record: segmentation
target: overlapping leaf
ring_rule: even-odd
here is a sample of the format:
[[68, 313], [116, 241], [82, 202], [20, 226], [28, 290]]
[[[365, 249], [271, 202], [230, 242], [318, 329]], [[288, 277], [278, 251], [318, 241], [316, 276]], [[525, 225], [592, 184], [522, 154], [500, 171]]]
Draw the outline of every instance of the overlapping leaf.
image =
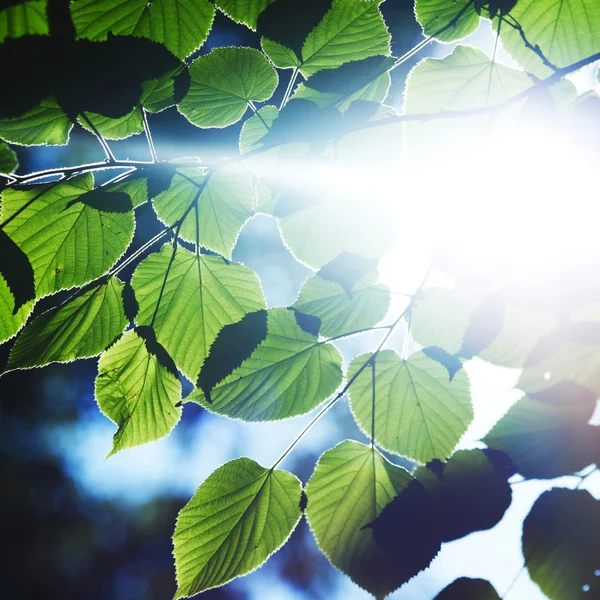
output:
[[104, 274], [119, 258], [127, 248], [133, 235], [134, 219], [132, 212], [107, 212], [91, 207], [80, 199], [93, 189], [94, 179], [90, 173], [62, 182], [5, 190], [3, 194], [1, 221], [6, 223], [4, 230], [27, 256], [34, 270], [37, 298], [42, 297], [60, 290], [82, 285]]
[[211, 411], [247, 421], [263, 421], [283, 419], [307, 413], [316, 407], [333, 393], [342, 381], [341, 356], [334, 346], [319, 341], [316, 333], [311, 329], [314, 319], [310, 319], [292, 309], [276, 308], [268, 310], [266, 337], [243, 363], [229, 375], [213, 387], [209, 397], [200, 389], [189, 396], [189, 400], [198, 402]]
[[417, 19], [422, 26], [424, 35], [434, 37], [438, 40], [446, 42], [452, 42], [463, 38], [474, 32], [478, 28], [480, 18], [475, 9], [473, 0], [415, 0], [415, 12]]
[[190, 211], [183, 223], [180, 232], [182, 238], [193, 243], [199, 241], [202, 246], [215, 251], [229, 258], [242, 227], [252, 214], [254, 198], [254, 189], [250, 173], [239, 162], [219, 169], [208, 178], [202, 168], [181, 168], [175, 176], [169, 189], [154, 198], [153, 205], [159, 218], [167, 225], [172, 225], [181, 218], [198, 194], [198, 215], [194, 210]]
[[154, 0], [150, 2], [143, 0], [79, 0], [72, 5], [71, 13], [78, 36], [96, 41], [107, 39], [108, 34], [141, 36], [163, 44], [178, 58], [183, 59], [199, 48], [205, 41], [211, 28], [215, 12], [214, 6], [207, 0]]
[[594, 597], [599, 589], [596, 574], [600, 561], [600, 548], [596, 525], [600, 518], [600, 502], [592, 497], [588, 491], [554, 488], [540, 495], [523, 524], [522, 549], [530, 577], [550, 600], [569, 600], [580, 595], [584, 586], [590, 586], [592, 591], [589, 596]]
[[224, 326], [238, 321], [247, 313], [264, 308], [264, 299], [258, 278], [250, 269], [214, 256], [197, 255], [179, 246], [174, 256], [172, 244], [165, 244], [159, 252], [152, 254], [137, 267], [132, 279], [132, 285], [140, 308], [135, 322], [139, 325], [153, 325], [159, 343], [166, 348], [181, 371], [195, 382], [209, 349], [218, 333]]
[[284, 471], [267, 469], [249, 458], [239, 458], [225, 464], [210, 475], [198, 489], [190, 501], [179, 513], [173, 539], [178, 588], [175, 597], [182, 598], [191, 596], [208, 589], [222, 585], [234, 578], [245, 574], [257, 568], [286, 542], [301, 517], [300, 502], [302, 490], [300, 482], [294, 475]]
[[29, 34], [48, 35], [49, 31], [48, 23], [46, 15], [46, 8], [47, 0], [29, 0], [31, 1], [13, 2], [8, 2], [5, 6], [0, 9], [0, 43], [4, 41], [7, 37], [14, 38]]
[[100, 357], [98, 374], [95, 385], [95, 396], [101, 411], [117, 425], [118, 429], [113, 438], [113, 446], [109, 456], [119, 451], [157, 440], [168, 435], [179, 419], [181, 411], [176, 405], [181, 401], [181, 386], [174, 367], [167, 354], [153, 338], [152, 331], [142, 328], [137, 331], [132, 330], [127, 332]]
[[0, 174], [10, 174], [14, 172], [18, 167], [18, 162], [17, 157], [13, 150], [5, 143], [0, 141]]
[[9, 370], [23, 368], [40, 367], [53, 362], [68, 362], [81, 358], [86, 358], [98, 355], [117, 339], [125, 329], [127, 321], [124, 313], [122, 295], [123, 285], [116, 277], [111, 277], [107, 282], [94, 287], [61, 305], [38, 316], [24, 329], [12, 348], [8, 365]]
[[[144, 127], [142, 113], [140, 107], [135, 107], [131, 112], [123, 117], [117, 119], [113, 119], [96, 114], [90, 113], [86, 115], [101, 136], [106, 139], [115, 140], [124, 139], [132, 135], [142, 132]], [[88, 131], [93, 132], [91, 128], [86, 121], [80, 118], [78, 121], [81, 126]]]
[[276, 0], [215, 0], [215, 3], [218, 8], [236, 22], [243, 23], [253, 30], [256, 30], [258, 17], [268, 5]]
[[191, 83], [187, 94], [178, 106], [180, 112], [191, 122], [200, 127], [225, 127], [240, 120], [248, 108], [248, 102], [267, 101], [276, 89], [278, 81], [277, 73], [260, 51], [249, 48], [226, 47], [217, 49], [193, 62], [189, 68]]
[[[356, 420], [361, 429], [370, 435], [371, 429], [373, 402], [375, 411], [375, 440], [386, 450], [406, 456], [416, 461], [425, 463], [435, 458], [443, 459], [450, 456], [473, 418], [468, 376], [460, 370], [451, 381], [445, 367], [420, 352], [403, 361], [395, 351], [383, 350], [377, 357], [375, 363], [375, 400], [373, 396], [371, 367], [364, 369], [358, 376], [350, 388], [350, 404]], [[349, 366], [348, 377], [352, 377], [370, 356], [363, 355], [356, 358]]]
[[382, 598], [404, 583], [420, 569], [407, 576], [397, 555], [388, 554], [375, 539], [371, 525], [390, 501], [412, 481], [412, 476], [405, 470], [390, 463], [375, 449], [353, 441], [344, 441], [326, 452], [320, 457], [313, 474], [306, 487], [308, 501], [306, 514], [312, 531], [320, 548], [333, 565], [349, 576], [353, 581], [377, 598]]

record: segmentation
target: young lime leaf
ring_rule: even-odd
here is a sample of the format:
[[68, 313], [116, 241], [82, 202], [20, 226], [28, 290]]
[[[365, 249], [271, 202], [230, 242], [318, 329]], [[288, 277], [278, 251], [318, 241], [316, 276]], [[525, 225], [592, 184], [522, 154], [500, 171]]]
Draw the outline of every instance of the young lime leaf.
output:
[[321, 274], [327, 265], [316, 275], [306, 280], [293, 307], [307, 314], [320, 318], [320, 335], [327, 337], [331, 337], [374, 326], [385, 317], [389, 306], [390, 297], [388, 287], [377, 283], [378, 275], [376, 269], [367, 270], [359, 274], [357, 279], [351, 276], [348, 280], [342, 279], [336, 282], [335, 277], [325, 277]]
[[[276, 0], [215, 0], [216, 6], [225, 14], [238, 23], [242, 23], [246, 25], [251, 29], [256, 31], [258, 18], [261, 13], [271, 4]], [[282, 3], [281, 0], [278, 4]]]
[[118, 341], [101, 355], [95, 385], [95, 396], [101, 411], [117, 425], [118, 429], [113, 438], [113, 447], [108, 457], [119, 451], [157, 440], [168, 435], [180, 418], [181, 409], [176, 406], [181, 401], [181, 386], [168, 355], [155, 340], [152, 331], [145, 328], [127, 331]]
[[597, 524], [600, 520], [600, 501], [594, 499], [588, 491], [554, 488], [543, 493], [534, 504], [523, 524], [522, 546], [523, 554], [530, 577], [551, 600], [569, 600], [582, 594], [582, 588], [589, 586], [596, 591], [591, 592], [590, 597], [595, 597], [598, 587], [596, 574], [600, 563], [600, 547], [598, 543]]
[[242, 265], [227, 262], [221, 258], [195, 254], [179, 246], [173, 258], [173, 245], [165, 244], [160, 251], [152, 254], [142, 261], [135, 271], [131, 282], [140, 307], [136, 320], [137, 325], [152, 325], [156, 333], [157, 340], [170, 354], [180, 370], [192, 381], [196, 380], [210, 347], [223, 327], [238, 321], [246, 314], [264, 308], [265, 304], [259, 281], [255, 273]]
[[492, 457], [488, 457], [485, 450], [460, 450], [452, 455], [448, 461], [439, 465], [439, 469], [431, 468], [431, 465], [419, 467], [413, 474], [416, 479], [422, 483], [432, 500], [431, 518], [435, 520], [437, 534], [442, 542], [448, 542], [462, 538], [474, 532], [492, 528], [501, 520], [511, 503], [512, 497], [511, 487], [507, 480], [507, 473], [497, 469]]
[[25, 323], [34, 306], [35, 301], [31, 301], [23, 305], [15, 314], [15, 299], [4, 277], [0, 276], [0, 343], [3, 343], [15, 335]]
[[28, 186], [3, 191], [1, 222], [7, 222], [4, 230], [27, 256], [34, 270], [37, 298], [42, 297], [60, 290], [83, 285], [106, 273], [116, 262], [128, 247], [133, 235], [134, 217], [132, 212], [104, 212], [77, 200], [95, 187], [92, 174], [86, 174], [58, 183]]
[[381, 13], [378, 0], [333, 0], [331, 7], [316, 27], [310, 31], [302, 47], [302, 71], [305, 76], [310, 76], [322, 69], [332, 69], [351, 61], [358, 61], [374, 55], [390, 55], [390, 34], [386, 26]]
[[[550, 3], [546, 0], [520, 0], [510, 12], [512, 19], [519, 23], [531, 45], [538, 46], [546, 58], [557, 67], [564, 67], [594, 54], [600, 51], [600, 4], [595, 0], [566, 0]], [[537, 54], [525, 46], [519, 31], [504, 25], [501, 29], [501, 38], [503, 46], [525, 71], [544, 77], [551, 75], [553, 71], [544, 64]]]
[[249, 458], [238, 458], [225, 464], [215, 471], [202, 483], [186, 506], [179, 513], [173, 539], [178, 588], [175, 599], [189, 597], [206, 590], [220, 586], [237, 577], [247, 574], [260, 566], [287, 541], [301, 517], [300, 504], [302, 489], [300, 481], [289, 472], [267, 469]]
[[319, 341], [317, 336], [300, 327], [296, 319], [296, 311], [284, 308], [274, 308], [267, 311], [267, 336], [238, 368], [212, 388], [209, 399], [200, 389], [193, 392], [187, 399], [199, 403], [212, 412], [247, 421], [266, 421], [283, 419], [307, 413], [315, 408], [333, 393], [342, 382], [341, 355], [334, 346]]
[[[120, 140], [142, 132], [144, 128], [142, 113], [141, 108], [138, 106], [133, 108], [131, 112], [120, 118], [114, 119], [97, 114], [91, 113], [86, 113], [86, 116], [91, 122], [103, 138], [111, 140]], [[80, 117], [77, 122], [86, 130], [93, 133], [93, 131], [85, 120]]]
[[17, 169], [19, 165], [17, 157], [14, 151], [5, 143], [0, 141], [0, 174], [10, 175]]
[[127, 326], [127, 320], [124, 313], [122, 295], [124, 284], [114, 277], [110, 277], [105, 283], [93, 287], [69, 301], [38, 316], [24, 329], [11, 350], [8, 365], [9, 370], [44, 366], [53, 362], [70, 362], [77, 359], [92, 357], [101, 353], [120, 336]]
[[[435, 458], [443, 459], [450, 456], [473, 418], [468, 376], [464, 371], [458, 372], [450, 382], [446, 368], [419, 352], [404, 360], [393, 350], [383, 350], [377, 357], [375, 363], [376, 384], [375, 391], [375, 440], [385, 449], [425, 464]], [[371, 429], [373, 400], [371, 369], [364, 369], [350, 387], [350, 405], [358, 425], [368, 435]], [[362, 355], [353, 360], [348, 369], [348, 378], [352, 378], [370, 355]]]
[[35, 107], [16, 118], [0, 118], [0, 137], [9, 142], [16, 144], [28, 146], [33, 145], [64, 145], [68, 142], [69, 136], [73, 123], [64, 113], [53, 98], [48, 98], [43, 100]]
[[518, 400], [482, 440], [490, 447], [505, 452], [511, 459], [519, 473], [526, 478], [554, 478], [576, 472], [595, 462], [598, 444], [600, 440], [600, 428], [588, 425], [596, 405], [596, 395], [573, 382], [568, 382], [535, 395], [535, 397], [525, 396]]
[[451, 42], [459, 40], [471, 34], [478, 28], [480, 19], [475, 9], [473, 0], [415, 0], [415, 12], [417, 19], [421, 25], [425, 36], [431, 36], [442, 42]]
[[197, 59], [189, 67], [191, 82], [188, 92], [178, 106], [179, 111], [195, 126], [209, 128], [214, 127], [223, 128], [240, 120], [248, 108], [249, 102], [266, 101], [271, 97], [278, 84], [278, 77], [275, 70], [261, 52], [250, 48], [225, 47], [215, 49], [208, 54]]
[[211, 29], [216, 9], [209, 0], [154, 0], [150, 2], [143, 0], [79, 0], [71, 7], [71, 13], [78, 37], [96, 41], [106, 40], [110, 34], [140, 36], [162, 44], [179, 59], [184, 59], [202, 46]]
[[[388, 552], [375, 539], [372, 525], [387, 504], [412, 482], [412, 476], [404, 469], [391, 464], [374, 448], [352, 441], [344, 441], [326, 452], [321, 456], [306, 487], [308, 502], [306, 513], [309, 524], [319, 547], [333, 565], [349, 576], [354, 582], [377, 598], [382, 598], [397, 588], [429, 563], [417, 567], [413, 573], [408, 573], [402, 566], [405, 556], [399, 562], [397, 554]], [[439, 549], [439, 544], [429, 558], [429, 562]], [[417, 541], [411, 538], [411, 546]]]
[[194, 244], [199, 239], [202, 246], [221, 254], [229, 259], [242, 227], [253, 213], [254, 191], [251, 175], [241, 164], [235, 163], [220, 168], [205, 181], [205, 173], [203, 168], [180, 168], [174, 177], [171, 186], [154, 198], [153, 205], [159, 219], [168, 225], [172, 225], [183, 216], [199, 191], [198, 204], [198, 218], [194, 210], [190, 211], [180, 230], [180, 237]]
[[434, 600], [502, 600], [490, 582], [486, 580], [462, 577], [457, 579], [445, 588], [436, 596]]
[[0, 8], [0, 43], [4, 41], [7, 37], [16, 38], [25, 35], [49, 35], [48, 23], [46, 15], [46, 0], [30, 0], [32, 1], [12, 2], [4, 2], [2, 8]]
[[27, 256], [7, 234], [4, 230], [0, 230], [0, 256], [2, 256], [2, 262], [0, 265], [0, 274], [4, 279], [14, 299], [14, 306], [12, 310], [14, 316], [25, 305], [36, 298], [35, 289], [34, 272]]

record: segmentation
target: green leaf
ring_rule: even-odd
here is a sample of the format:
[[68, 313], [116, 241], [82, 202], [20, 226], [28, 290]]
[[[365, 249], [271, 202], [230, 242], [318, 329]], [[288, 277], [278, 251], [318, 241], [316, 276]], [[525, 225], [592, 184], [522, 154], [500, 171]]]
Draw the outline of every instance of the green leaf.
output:
[[46, 10], [47, 0], [34, 0], [29, 1], [9, 3], [5, 8], [0, 9], [0, 43], [4, 41], [7, 37], [16, 38], [26, 35], [48, 35], [49, 31], [48, 22], [46, 16]]
[[[529, 42], [534, 46], [538, 46], [548, 60], [558, 67], [564, 67], [594, 54], [600, 52], [600, 4], [595, 0], [520, 0], [510, 12], [510, 17], [521, 25]], [[552, 74], [552, 70], [543, 64], [542, 60], [531, 50], [526, 47], [519, 32], [511, 27], [502, 25], [501, 38], [503, 46], [524, 69], [541, 77], [545, 77]]]
[[433, 462], [414, 471], [413, 476], [421, 483], [432, 498], [432, 514], [428, 515], [435, 523], [437, 533], [442, 542], [448, 542], [462, 538], [476, 531], [491, 529], [502, 519], [512, 500], [511, 486], [506, 479], [514, 473], [514, 469], [504, 471], [494, 461], [500, 462], [501, 458], [496, 459], [496, 455], [502, 455], [488, 450], [461, 450], [452, 455], [446, 463]]
[[277, 42], [264, 37], [261, 40], [261, 48], [275, 66], [281, 69], [296, 68], [300, 66], [301, 62], [294, 51]]
[[261, 52], [250, 48], [225, 47], [215, 49], [208, 54], [199, 58], [190, 65], [191, 84], [188, 93], [178, 106], [180, 112], [191, 122], [199, 127], [225, 127], [239, 121], [247, 110], [249, 102], [269, 100], [278, 85], [278, 75]]
[[[384, 449], [410, 458], [418, 462], [425, 463], [435, 458], [443, 459], [450, 456], [473, 418], [468, 376], [464, 371], [459, 371], [450, 382], [446, 368], [419, 352], [404, 360], [393, 350], [384, 350], [376, 357], [375, 416], [375, 440]], [[350, 405], [356, 420], [362, 430], [370, 435], [372, 416], [372, 377], [371, 368], [365, 368], [350, 387]], [[370, 355], [366, 354], [355, 358], [348, 368], [348, 378], [351, 379], [361, 366], [368, 360]]]
[[176, 374], [165, 358], [165, 351], [149, 336], [140, 336], [141, 331], [130, 330], [100, 357], [95, 385], [95, 396], [101, 411], [117, 425], [118, 429], [113, 438], [113, 447], [108, 457], [119, 451], [157, 440], [168, 435], [180, 418], [181, 409], [176, 406], [181, 401], [181, 386]]
[[5, 143], [0, 141], [0, 174], [4, 174], [8, 175], [13, 173], [17, 169], [19, 165], [18, 161], [17, 156], [13, 150]]
[[253, 116], [245, 121], [240, 132], [239, 146], [241, 155], [265, 146], [265, 141], [264, 139], [273, 123], [278, 118], [279, 112], [275, 106], [268, 105], [263, 107]]
[[434, 600], [502, 600], [490, 582], [486, 580], [462, 577], [457, 579], [445, 588], [436, 596]]
[[318, 26], [309, 33], [302, 48], [302, 72], [307, 77], [322, 69], [331, 69], [351, 61], [357, 61], [372, 56], [390, 54], [390, 35], [379, 9], [380, 0], [334, 0], [332, 6]]
[[225, 14], [238, 23], [242, 23], [246, 25], [251, 29], [256, 31], [258, 17], [265, 8], [276, 0], [215, 0], [216, 6]]
[[600, 428], [587, 425], [596, 407], [596, 395], [572, 382], [560, 384], [533, 396], [524, 396], [517, 401], [482, 440], [490, 447], [505, 452], [511, 459], [519, 473], [526, 478], [538, 478], [551, 479], [579, 471], [595, 461], [597, 448], [600, 441]]
[[108, 192], [120, 193], [122, 192], [127, 194], [131, 200], [131, 205], [134, 208], [148, 201], [148, 189], [147, 178], [143, 177], [136, 177], [137, 172], [124, 180], [103, 186], [103, 189]]
[[199, 256], [179, 246], [173, 259], [173, 245], [165, 244], [159, 252], [151, 254], [137, 268], [131, 281], [139, 306], [139, 312], [136, 318], [137, 325], [152, 325], [159, 343], [163, 345], [183, 373], [192, 380], [196, 380], [211, 345], [223, 327], [239, 320], [247, 313], [264, 308], [264, 299], [258, 278], [252, 270], [235, 263], [230, 263], [219, 257], [203, 255]]
[[92, 288], [69, 301], [36, 317], [22, 332], [11, 350], [8, 366], [9, 370], [44, 366], [53, 362], [70, 362], [77, 359], [93, 357], [101, 353], [120, 336], [127, 326], [127, 320], [124, 313], [122, 295], [124, 284], [115, 277], [110, 277], [107, 282]]
[[341, 355], [334, 346], [319, 341], [317, 335], [307, 327], [301, 314], [292, 309], [275, 308], [268, 311], [267, 336], [244, 362], [228, 376], [213, 387], [209, 399], [200, 389], [193, 392], [188, 399], [199, 403], [212, 412], [247, 421], [266, 421], [283, 419], [307, 413], [315, 408], [336, 391], [342, 380]]
[[71, 6], [71, 13], [78, 37], [95, 41], [106, 40], [109, 33], [114, 35], [146, 37], [155, 42], [161, 43], [177, 57], [183, 59], [201, 47], [211, 29], [215, 12], [214, 6], [207, 0], [154, 0], [150, 2], [143, 0], [79, 0]]
[[254, 199], [254, 190], [250, 173], [238, 162], [218, 169], [207, 179], [203, 168], [179, 168], [169, 188], [154, 198], [153, 205], [160, 220], [168, 225], [172, 225], [182, 217], [198, 193], [198, 218], [192, 209], [184, 221], [180, 231], [180, 237], [192, 243], [196, 243], [198, 237], [201, 245], [229, 258], [242, 227], [252, 214]]
[[[92, 113], [85, 113], [88, 118], [96, 128], [102, 137], [111, 140], [120, 140], [142, 132], [144, 128], [142, 113], [140, 107], [135, 107], [130, 113], [121, 118], [115, 119]], [[88, 131], [93, 132], [85, 120], [79, 117], [78, 122], [82, 127]]]
[[554, 488], [543, 493], [534, 504], [523, 525], [522, 548], [530, 577], [550, 600], [571, 600], [578, 597], [585, 597], [581, 589], [588, 584], [594, 591], [587, 595], [591, 597], [596, 595], [598, 583], [595, 575], [600, 564], [600, 544], [598, 543], [597, 524], [600, 520], [600, 502], [592, 497], [588, 491]]
[[327, 280], [321, 276], [315, 275], [304, 282], [294, 306], [301, 312], [318, 317], [321, 321], [320, 335], [327, 337], [332, 337], [355, 331], [372, 327], [384, 318], [388, 310], [390, 299], [389, 290], [386, 285], [377, 284], [378, 274], [376, 270], [370, 270], [353, 285], [349, 290], [345, 290], [340, 283]]
[[158, 79], [154, 79], [144, 82], [142, 94], [140, 102], [146, 111], [156, 113], [176, 104], [181, 101], [189, 89], [190, 81], [190, 76], [187, 67], [179, 67], [173, 71], [164, 75]]
[[175, 598], [189, 597], [205, 590], [220, 586], [235, 578], [255, 570], [285, 543], [301, 518], [300, 502], [302, 490], [300, 481], [292, 474], [284, 471], [267, 469], [249, 458], [238, 458], [223, 465], [209, 476], [199, 487], [190, 501], [179, 513], [173, 538], [178, 587]]
[[35, 302], [31, 301], [23, 305], [15, 312], [15, 299], [4, 277], [0, 276], [0, 343], [3, 343], [14, 336], [23, 326], [32, 310]]
[[50, 98], [42, 101], [39, 105], [16, 118], [8, 118], [0, 119], [0, 137], [11, 143], [28, 146], [33, 145], [63, 145], [67, 144], [73, 124], [53, 98]]
[[133, 236], [134, 217], [132, 212], [121, 213], [100, 211], [76, 200], [95, 186], [92, 174], [85, 174], [63, 182], [29, 186], [18, 189], [11, 189], [3, 191], [1, 222], [7, 222], [4, 230], [29, 258], [35, 274], [36, 292], [38, 298], [90, 282], [108, 271], [126, 250]]
[[471, 34], [478, 28], [480, 19], [475, 9], [473, 0], [415, 0], [415, 13], [425, 36], [431, 36], [440, 41], [447, 42], [457, 41]]
[[345, 441], [325, 452], [319, 459], [314, 472], [306, 487], [308, 501], [306, 513], [309, 524], [319, 547], [333, 565], [349, 576], [354, 582], [377, 598], [382, 598], [407, 581], [396, 567], [398, 558], [388, 555], [376, 541], [370, 525], [393, 498], [411, 482], [412, 477], [406, 470], [392, 464], [374, 449], [354, 441]]

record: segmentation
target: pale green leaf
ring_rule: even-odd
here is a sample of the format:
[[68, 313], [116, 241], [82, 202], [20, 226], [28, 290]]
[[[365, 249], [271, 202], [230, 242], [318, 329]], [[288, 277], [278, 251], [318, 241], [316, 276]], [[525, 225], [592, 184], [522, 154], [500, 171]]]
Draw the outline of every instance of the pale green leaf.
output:
[[554, 488], [543, 493], [537, 500], [523, 523], [522, 549], [530, 577], [550, 600], [570, 600], [581, 597], [592, 597], [596, 594], [586, 594], [581, 590], [586, 585], [594, 587], [596, 584], [598, 568], [600, 564], [600, 548], [597, 525], [600, 521], [600, 501], [596, 500], [588, 491]]
[[157, 440], [168, 435], [180, 418], [181, 409], [176, 406], [181, 400], [181, 386], [176, 374], [166, 367], [159, 351], [149, 342], [132, 330], [127, 332], [100, 357], [95, 385], [95, 396], [101, 411], [117, 425], [118, 429], [113, 438], [113, 446], [109, 456], [119, 451]]
[[190, 65], [191, 84], [188, 93], [178, 106], [180, 112], [191, 122], [200, 127], [225, 127], [239, 121], [247, 110], [249, 102], [269, 100], [278, 85], [278, 74], [260, 51], [251, 48], [237, 47], [216, 48], [209, 54], [199, 58]]
[[372, 327], [384, 318], [388, 310], [390, 299], [389, 290], [387, 286], [376, 283], [378, 275], [376, 270], [372, 270], [354, 284], [350, 292], [345, 291], [339, 283], [327, 280], [318, 275], [309, 278], [303, 285], [294, 306], [300, 311], [319, 318], [321, 322], [320, 335], [327, 337], [332, 337], [355, 331]]
[[156, 196], [152, 202], [158, 216], [165, 224], [172, 225], [182, 217], [199, 192], [197, 219], [195, 209], [191, 210], [184, 221], [180, 231], [180, 236], [187, 241], [194, 243], [199, 239], [200, 245], [230, 258], [239, 234], [244, 224], [252, 214], [254, 198], [254, 190], [250, 173], [238, 162], [218, 169], [207, 179], [203, 168], [180, 168], [174, 178], [169, 189]]
[[127, 326], [127, 320], [124, 313], [122, 296], [123, 284], [116, 277], [111, 277], [107, 282], [93, 288], [69, 301], [38, 316], [24, 329], [11, 350], [8, 369], [40, 367], [53, 362], [70, 362], [79, 358], [89, 358], [101, 353], [120, 336]]
[[46, 10], [47, 0], [34, 0], [22, 2], [0, 9], [0, 44], [7, 38], [17, 38], [26, 35], [48, 35], [49, 31], [48, 22], [46, 16]]
[[0, 119], [0, 138], [12, 143], [22, 145], [63, 145], [67, 144], [73, 123], [64, 113], [52, 97], [43, 101], [36, 107], [16, 118], [7, 119]]
[[423, 29], [423, 35], [433, 37], [440, 41], [447, 42], [457, 41], [471, 34], [478, 28], [480, 19], [475, 9], [473, 0], [415, 0], [415, 13], [418, 21]]
[[[450, 382], [446, 368], [419, 352], [404, 360], [393, 350], [384, 350], [377, 357], [375, 363], [375, 440], [385, 449], [425, 464], [435, 458], [444, 459], [450, 456], [473, 418], [469, 381], [465, 372], [460, 370]], [[369, 435], [371, 430], [373, 401], [371, 368], [367, 367], [360, 373], [350, 388], [350, 406], [360, 428]], [[349, 366], [348, 374], [349, 380], [369, 358], [368, 354], [357, 357]]]
[[204, 43], [212, 26], [215, 12], [214, 6], [207, 0], [139, 0], [79, 0], [72, 4], [71, 13], [78, 36], [95, 41], [106, 40], [109, 33], [116, 35], [130, 35], [148, 38], [165, 46], [178, 58], [183, 59], [199, 48]]
[[13, 337], [22, 328], [33, 308], [34, 302], [29, 302], [19, 308], [16, 314], [14, 314], [15, 302], [14, 296], [4, 278], [0, 275], [0, 344]]
[[235, 578], [255, 570], [283, 545], [291, 534], [301, 517], [300, 502], [302, 490], [300, 481], [292, 474], [284, 471], [267, 469], [249, 458], [238, 458], [223, 465], [209, 476], [200, 486], [190, 501], [179, 513], [173, 538], [178, 587], [175, 598], [189, 597], [205, 590], [220, 586]]
[[318, 25], [309, 33], [302, 47], [302, 61], [301, 70], [305, 76], [309, 76], [322, 69], [335, 68], [347, 62], [360, 60], [372, 56], [390, 54], [390, 35], [379, 9], [380, 0], [333, 0], [332, 6]]
[[195, 382], [212, 343], [221, 328], [239, 320], [247, 313], [264, 308], [264, 299], [258, 278], [252, 270], [235, 263], [230, 263], [219, 257], [203, 255], [199, 256], [179, 246], [172, 262], [173, 246], [166, 243], [159, 252], [152, 254], [137, 267], [132, 279], [132, 285], [140, 308], [135, 322], [139, 325], [153, 325], [158, 342], [164, 346], [183, 373]]
[[194, 391], [187, 399], [200, 403], [212, 412], [247, 421], [266, 421], [283, 419], [307, 413], [315, 408], [336, 391], [342, 380], [341, 355], [334, 346], [319, 341], [317, 335], [303, 328], [302, 317], [292, 309], [275, 308], [268, 311], [268, 332], [266, 337], [243, 363], [212, 389], [209, 400], [201, 390]]
[[265, 146], [264, 138], [267, 134], [271, 126], [278, 116], [279, 112], [275, 106], [268, 105], [263, 107], [253, 116], [245, 121], [240, 132], [239, 146], [241, 155]]
[[133, 212], [106, 212], [98, 210], [78, 200], [84, 194], [94, 188], [94, 180], [92, 174], [85, 174], [63, 182], [30, 186], [19, 189], [11, 189], [3, 191], [1, 222], [8, 222], [3, 229], [27, 256], [34, 270], [37, 297], [42, 297], [60, 290], [82, 285], [91, 281], [107, 272], [126, 250], [133, 236], [134, 222]]
[[8, 175], [13, 173], [17, 169], [19, 165], [17, 157], [14, 151], [5, 143], [0, 141], [0, 174], [4, 174]]
[[293, 50], [277, 42], [264, 37], [261, 40], [261, 48], [275, 66], [281, 69], [293, 68], [297, 67], [302, 63]]
[[258, 17], [265, 8], [275, 0], [215, 0], [216, 6], [225, 14], [238, 23], [242, 23], [248, 26], [251, 30], [256, 30]]
[[[520, 0], [510, 12], [511, 17], [522, 27], [530, 44], [539, 46], [541, 51], [547, 59], [557, 67], [565, 67], [594, 54], [600, 52], [600, 3], [596, 0]], [[536, 53], [526, 47], [519, 32], [512, 27], [501, 26], [501, 39], [504, 47], [526, 71], [545, 77], [552, 74], [552, 70], [543, 63]]]
[[[102, 137], [111, 140], [120, 140], [142, 132], [144, 128], [142, 113], [140, 107], [135, 107], [131, 112], [123, 117], [115, 119], [92, 113], [86, 113], [87, 118], [90, 120]], [[79, 118], [78, 123], [86, 130], [93, 133], [93, 131], [84, 119]]]
[[390, 463], [375, 449], [353, 441], [344, 441], [326, 452], [320, 457], [313, 474], [306, 487], [308, 501], [306, 515], [319, 547], [333, 565], [349, 576], [357, 584], [378, 598], [382, 598], [400, 586], [405, 580], [395, 566], [394, 561], [375, 540], [372, 527], [366, 527], [374, 522], [386, 505], [413, 480], [412, 476], [405, 470]]

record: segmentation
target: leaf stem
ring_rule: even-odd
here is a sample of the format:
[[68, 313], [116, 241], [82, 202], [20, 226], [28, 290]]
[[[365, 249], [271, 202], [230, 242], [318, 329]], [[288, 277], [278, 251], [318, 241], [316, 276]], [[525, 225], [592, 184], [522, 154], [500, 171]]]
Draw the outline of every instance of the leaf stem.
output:
[[298, 67], [295, 67], [292, 73], [281, 103], [278, 110], [281, 111], [286, 104], [293, 90], [294, 85], [299, 71]]
[[143, 118], [144, 129], [150, 152], [153, 164], [154, 163], [158, 162], [158, 159], [151, 132], [148, 121], [147, 114], [146, 110], [142, 106], [140, 108], [142, 112]]
[[116, 159], [106, 141], [84, 111], [83, 110], [80, 114], [83, 120], [84, 120], [98, 140], [104, 151], [107, 159], [109, 163], [115, 163]]

